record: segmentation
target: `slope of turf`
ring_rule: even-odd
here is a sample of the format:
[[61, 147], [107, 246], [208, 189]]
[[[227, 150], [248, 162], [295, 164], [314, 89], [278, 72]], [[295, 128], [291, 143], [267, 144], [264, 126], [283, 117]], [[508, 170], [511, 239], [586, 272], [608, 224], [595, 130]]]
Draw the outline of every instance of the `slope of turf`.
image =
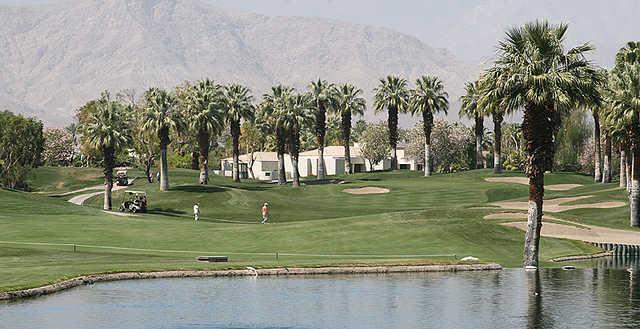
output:
[[[0, 216], [0, 242], [40, 242], [70, 245], [39, 245], [0, 243], [0, 291], [39, 285], [82, 274], [113, 271], [243, 267], [247, 265], [256, 266], [397, 263], [453, 262], [463, 256], [472, 255], [484, 261], [494, 261], [507, 266], [520, 266], [524, 233], [481, 218], [491, 209], [473, 209], [493, 201], [527, 197], [527, 186], [484, 182], [491, 173], [483, 170], [425, 178], [416, 173], [403, 171], [388, 173], [360, 174], [345, 178], [343, 184], [309, 184], [298, 189], [257, 182], [234, 183], [228, 178], [214, 176], [208, 186], [196, 185], [197, 171], [173, 170], [170, 174], [172, 190], [161, 194], [157, 185], [138, 180], [131, 189], [148, 191], [151, 213], [135, 217], [122, 217], [106, 214], [98, 209], [102, 202], [100, 197], [93, 198], [87, 207], [74, 206], [61, 199], [20, 192], [0, 191], [0, 203], [5, 207]], [[544, 238], [541, 258], [546, 262], [556, 256], [592, 253], [596, 249], [581, 242]], [[578, 192], [605, 198], [625, 198], [622, 192], [591, 183], [590, 179], [578, 175], [552, 174], [547, 178], [554, 183], [585, 183]], [[380, 186], [390, 189], [391, 193], [374, 195], [352, 195], [340, 191], [358, 186]], [[230, 255], [231, 264], [205, 264], [195, 262], [193, 257], [205, 254]], [[272, 225], [257, 225], [260, 205], [266, 201], [272, 205]], [[201, 204], [203, 220], [194, 223], [190, 215], [192, 204], [197, 201]], [[57, 169], [47, 168], [49, 178], [40, 180], [44, 186], [52, 186], [50, 181], [66, 181], [54, 174]], [[589, 210], [585, 223], [612, 209]], [[568, 195], [568, 191], [547, 193], [554, 196]], [[115, 192], [115, 201], [120, 202], [123, 192]], [[612, 223], [623, 222], [621, 218], [608, 220]], [[565, 216], [577, 216], [571, 211]]]

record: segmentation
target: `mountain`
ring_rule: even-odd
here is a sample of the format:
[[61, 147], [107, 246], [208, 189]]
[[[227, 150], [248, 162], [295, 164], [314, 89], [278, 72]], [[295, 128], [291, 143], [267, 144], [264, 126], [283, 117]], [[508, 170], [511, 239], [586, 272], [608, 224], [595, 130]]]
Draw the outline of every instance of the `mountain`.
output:
[[[443, 79], [454, 103], [462, 91], [464, 82], [476, 75], [477, 70], [461, 63], [445, 50], [432, 48], [416, 38], [387, 29], [325, 19], [293, 17], [271, 17], [223, 9], [197, 0], [78, 0], [61, 3], [29, 6], [0, 6], [0, 45], [0, 90], [0, 108], [37, 116], [51, 126], [62, 126], [69, 123], [76, 108], [99, 95], [102, 90], [134, 89], [138, 95], [151, 86], [172, 87], [183, 81], [207, 77], [223, 83], [234, 81], [248, 85], [258, 97], [273, 84], [282, 83], [304, 88], [311, 80], [320, 77], [333, 81], [355, 83], [369, 98], [379, 79], [390, 73], [402, 75], [412, 81], [418, 76], [426, 73], [438, 75]], [[366, 117], [373, 118], [370, 110]]]

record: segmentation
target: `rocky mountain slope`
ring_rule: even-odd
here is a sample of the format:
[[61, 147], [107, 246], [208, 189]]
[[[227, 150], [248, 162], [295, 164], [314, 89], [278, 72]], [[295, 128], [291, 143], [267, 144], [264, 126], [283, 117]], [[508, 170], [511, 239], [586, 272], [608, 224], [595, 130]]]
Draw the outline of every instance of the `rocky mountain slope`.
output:
[[434, 49], [415, 38], [387, 29], [323, 19], [288, 17], [270, 17], [226, 10], [195, 0], [75, 0], [60, 4], [0, 7], [0, 72], [0, 108], [37, 116], [50, 125], [61, 126], [69, 123], [75, 109], [107, 89], [113, 91], [132, 87], [138, 95], [151, 86], [171, 87], [186, 79], [210, 78], [222, 82], [239, 82], [250, 86], [257, 97], [273, 84], [282, 83], [304, 88], [308, 82], [319, 76], [337, 82], [351, 82], [363, 89], [369, 98], [379, 78], [391, 73], [400, 74], [411, 81], [423, 73], [438, 74], [445, 82], [454, 104], [461, 92], [464, 82], [475, 75], [475, 69], [465, 66], [444, 50]]

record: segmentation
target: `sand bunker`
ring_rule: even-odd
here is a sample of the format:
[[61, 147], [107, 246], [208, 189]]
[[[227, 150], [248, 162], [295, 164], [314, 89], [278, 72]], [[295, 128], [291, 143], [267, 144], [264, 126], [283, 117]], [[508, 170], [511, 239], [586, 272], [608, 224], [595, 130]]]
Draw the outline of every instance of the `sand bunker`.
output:
[[[543, 211], [556, 212], [561, 212], [576, 209], [598, 209], [622, 207], [626, 203], [618, 201], [592, 203], [568, 205], [562, 205], [564, 204], [583, 199], [589, 198], [593, 196], [579, 196], [577, 197], [568, 197], [545, 200], [543, 206]], [[491, 204], [504, 209], [523, 210], [528, 210], [528, 201], [504, 201], [502, 202], [496, 202]]]
[[363, 187], [361, 188], [352, 188], [341, 190], [344, 192], [357, 195], [376, 194], [390, 193], [389, 189], [378, 187]]
[[[527, 213], [515, 212], [502, 212], [500, 213], [496, 213], [487, 215], [483, 217], [483, 219], [490, 220], [511, 219], [527, 220]], [[559, 220], [559, 219], [553, 216], [549, 215], [543, 215], [544, 220], [545, 219], [554, 220]]]
[[[640, 236], [637, 232], [631, 231], [612, 229], [589, 225], [579, 224], [575, 223], [580, 226], [562, 224], [546, 222], [542, 224], [541, 236], [560, 238], [590, 242], [603, 243], [636, 244], [640, 244]], [[506, 226], [513, 227], [526, 231], [526, 222], [511, 222], [502, 224]]]
[[[485, 179], [485, 181], [489, 182], [506, 183], [515, 184], [528, 185], [530, 180], [526, 177], [490, 177]], [[572, 189], [583, 186], [580, 184], [555, 184], [551, 185], [545, 185], [545, 189], [553, 191], [564, 191]]]

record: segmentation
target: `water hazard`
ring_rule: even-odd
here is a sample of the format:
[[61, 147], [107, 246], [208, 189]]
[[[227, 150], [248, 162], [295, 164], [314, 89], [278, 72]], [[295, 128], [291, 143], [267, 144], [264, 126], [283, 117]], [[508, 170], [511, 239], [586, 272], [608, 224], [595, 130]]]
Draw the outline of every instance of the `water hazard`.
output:
[[101, 283], [72, 289], [68, 291], [44, 297], [0, 304], [0, 328], [501, 328], [640, 328], [640, 273], [637, 264], [619, 260], [604, 260], [593, 264], [596, 268], [574, 270], [546, 269], [537, 273], [514, 269], [492, 272], [330, 276], [231, 278], [165, 279]]

